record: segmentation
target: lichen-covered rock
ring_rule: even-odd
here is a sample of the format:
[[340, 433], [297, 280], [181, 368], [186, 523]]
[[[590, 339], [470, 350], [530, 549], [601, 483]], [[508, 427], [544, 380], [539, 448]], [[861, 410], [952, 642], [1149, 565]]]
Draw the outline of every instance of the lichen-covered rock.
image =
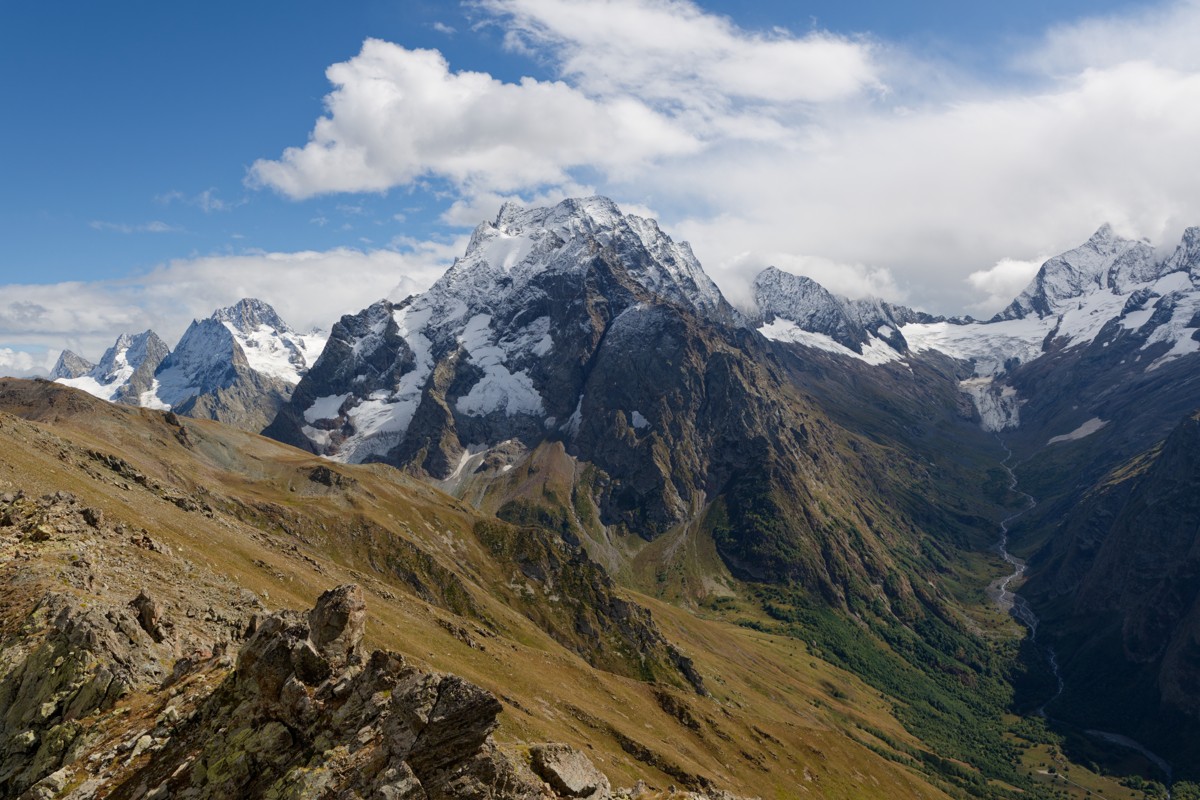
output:
[[76, 721], [112, 706], [136, 686], [157, 683], [163, 678], [162, 656], [129, 608], [77, 607], [67, 596], [53, 593], [44, 597], [30, 616], [19, 640], [22, 644], [6, 647], [0, 662], [0, 797], [17, 796], [63, 766], [73, 750], [83, 745], [84, 728]]

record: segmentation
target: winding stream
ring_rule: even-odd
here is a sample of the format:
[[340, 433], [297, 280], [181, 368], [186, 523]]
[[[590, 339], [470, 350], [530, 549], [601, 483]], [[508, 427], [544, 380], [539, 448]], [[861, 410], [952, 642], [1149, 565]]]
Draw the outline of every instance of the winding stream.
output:
[[[1009, 589], [1010, 585], [1024, 576], [1026, 569], [1025, 561], [1011, 554], [1007, 547], [1009, 540], [1009, 523], [1036, 507], [1037, 503], [1033, 497], [1017, 488], [1018, 480], [1014, 471], [1009, 465], [1013, 452], [996, 436], [1006, 455], [1001, 465], [1009, 477], [1008, 489], [1024, 497], [1026, 501], [1024, 507], [1005, 518], [999, 524], [1001, 535], [997, 548], [1003, 560], [1013, 567], [1013, 572], [999, 581], [997, 602], [1001, 609], [1008, 612], [1029, 629], [1031, 642], [1036, 645], [1039, 620], [1026, 599]], [[1168, 787], [1173, 777], [1173, 769], [1167, 761], [1132, 738], [1117, 733], [1095, 730], [1084, 730], [1087, 736], [1136, 751], [1160, 769], [1166, 775]], [[1037, 709], [1037, 715], [1050, 719], [1045, 708], [1059, 698], [1065, 688], [1056, 653], [1050, 645], [1043, 645], [1043, 650], [1056, 681], [1056, 692]]]

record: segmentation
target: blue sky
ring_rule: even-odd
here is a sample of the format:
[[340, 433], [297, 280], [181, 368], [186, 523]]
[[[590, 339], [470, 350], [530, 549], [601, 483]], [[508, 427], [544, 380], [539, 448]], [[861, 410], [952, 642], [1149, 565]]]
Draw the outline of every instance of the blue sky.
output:
[[[1193, 54], [1200, 14], [1195, 2], [738, 3], [667, 0], [483, 0], [476, 2], [67, 3], [8, 0], [0, 6], [0, 66], [6, 76], [0, 156], [0, 371], [35, 374], [65, 345], [95, 359], [120, 330], [154, 327], [172, 342], [189, 320], [247, 293], [263, 295], [299, 326], [327, 325], [381, 295], [420, 288], [461, 249], [463, 236], [505, 198], [547, 202], [578, 192], [608, 193], [629, 209], [658, 216], [670, 234], [691, 240], [705, 266], [736, 301], [754, 271], [769, 263], [810, 274], [841, 292], [883, 294], [944, 312], [985, 311], [1027, 280], [1039, 259], [1076, 243], [1107, 219], [1128, 233], [1167, 242], [1200, 214], [1195, 188], [1199, 58]], [[306, 146], [321, 116], [330, 134], [322, 147]], [[339, 85], [325, 73], [340, 63]]]

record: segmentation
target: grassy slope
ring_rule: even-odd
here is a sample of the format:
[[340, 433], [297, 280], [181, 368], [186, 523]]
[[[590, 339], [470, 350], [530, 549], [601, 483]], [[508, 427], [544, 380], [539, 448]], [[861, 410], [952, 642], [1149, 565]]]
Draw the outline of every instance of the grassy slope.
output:
[[[324, 462], [286, 446], [202, 421], [183, 420], [186, 439], [157, 412], [116, 408], [61, 388], [5, 381], [0, 387], [0, 408], [35, 421], [0, 417], [0, 488], [37, 494], [64, 489], [171, 548], [169, 556], [129, 546], [105, 573], [103, 590], [122, 597], [145, 585], [172, 611], [198, 592], [252, 590], [271, 607], [307, 607], [321, 590], [346, 581], [362, 582], [370, 600], [369, 644], [398, 649], [418, 665], [456, 672], [489, 688], [504, 700], [501, 741], [563, 740], [582, 746], [619, 786], [643, 777], [658, 786], [707, 779], [720, 787], [764, 797], [938, 797], [944, 795], [915, 770], [877, 754], [892, 747], [866, 731], [880, 732], [890, 741], [919, 751], [921, 745], [901, 727], [878, 692], [819, 658], [802, 653], [798, 641], [715, 620], [641, 596], [670, 640], [696, 661], [712, 697], [597, 671], [530, 622], [521, 609], [525, 591], [504, 588], [514, 581], [511, 566], [494, 561], [473, 534], [476, 513], [438, 491], [379, 466], [334, 468], [355, 483], [330, 488], [308, 477]], [[23, 565], [26, 592], [10, 592], [4, 611], [15, 615], [46, 585], [72, 591], [58, 577], [73, 556], [68, 547], [46, 546]], [[149, 479], [154, 491], [100, 467], [88, 450], [120, 456]], [[213, 517], [164, 499], [164, 495], [211, 506]], [[446, 575], [456, 576], [465, 592], [447, 589]]]

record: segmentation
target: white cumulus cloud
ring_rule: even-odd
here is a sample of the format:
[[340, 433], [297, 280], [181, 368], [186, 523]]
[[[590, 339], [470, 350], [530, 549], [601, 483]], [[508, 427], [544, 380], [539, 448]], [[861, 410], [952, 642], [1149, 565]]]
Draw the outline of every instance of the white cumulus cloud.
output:
[[382, 191], [436, 177], [451, 188], [443, 221], [469, 226], [493, 214], [503, 198], [549, 201], [568, 194], [606, 193], [626, 206], [654, 208], [671, 236], [690, 240], [702, 262], [732, 299], [745, 298], [755, 269], [769, 263], [804, 271], [846, 295], [879, 294], [947, 314], [1003, 306], [1018, 263], [1076, 246], [1103, 222], [1170, 248], [1181, 226], [1200, 223], [1200, 199], [1192, 177], [1200, 172], [1200, 0], [1187, 0], [1060, 25], [1012, 53], [1008, 71], [971, 75], [935, 58], [870, 37], [839, 36], [825, 31], [748, 30], [687, 0], [476, 0], [477, 25], [499, 26], [510, 49], [549, 69], [557, 80], [506, 82], [478, 72], [456, 72], [442, 55], [370, 39], [357, 56], [328, 70], [333, 89], [307, 143], [253, 165], [249, 180], [297, 199], [328, 192]]
[[431, 175], [489, 192], [566, 182], [570, 168], [586, 166], [615, 171], [630, 170], [652, 159], [695, 152], [701, 145], [689, 132], [633, 97], [598, 102], [566, 83], [523, 79], [518, 83], [505, 83], [479, 72], [452, 72], [440, 52], [410, 49], [371, 38], [353, 60], [331, 66], [326, 74], [336, 88], [325, 100], [328, 114], [318, 120], [306, 145], [287, 149], [279, 160], [256, 160], [248, 176], [253, 184], [269, 186], [294, 199], [332, 192], [381, 191]]

